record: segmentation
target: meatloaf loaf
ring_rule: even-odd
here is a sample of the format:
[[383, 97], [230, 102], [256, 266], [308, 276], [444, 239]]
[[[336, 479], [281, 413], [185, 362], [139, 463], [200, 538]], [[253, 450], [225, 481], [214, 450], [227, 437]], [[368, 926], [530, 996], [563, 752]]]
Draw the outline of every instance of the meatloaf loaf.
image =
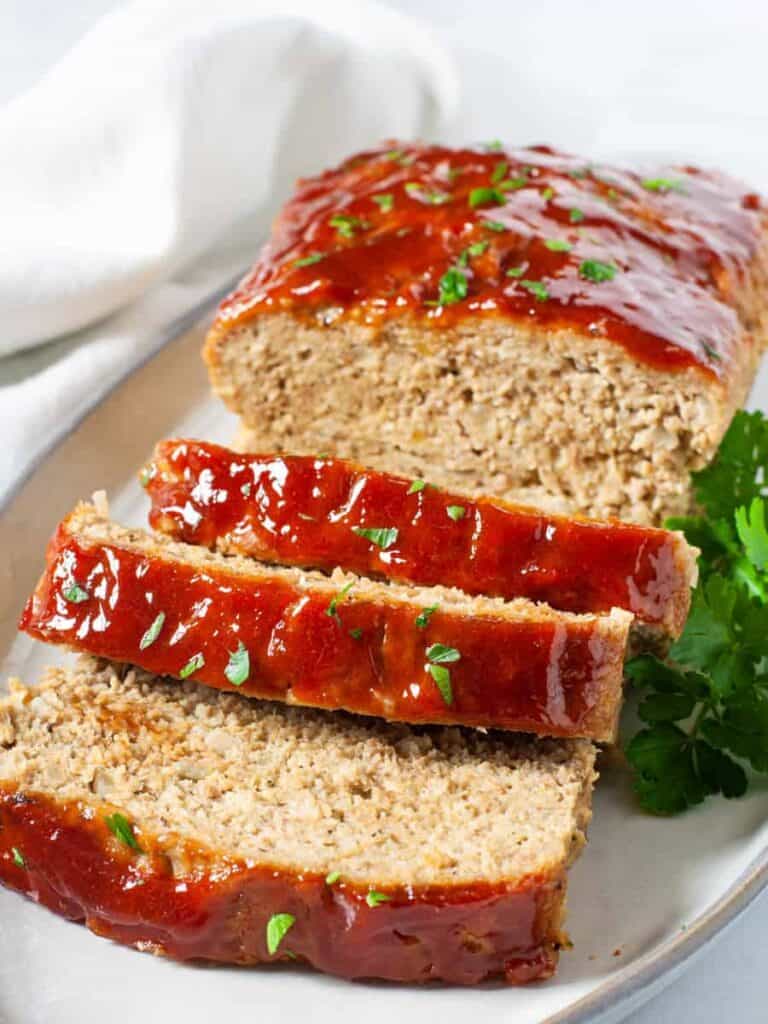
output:
[[576, 615], [529, 602], [474, 597], [446, 588], [402, 587], [339, 573], [334, 577], [269, 566], [116, 526], [92, 505], [82, 504], [60, 525], [49, 546], [46, 569], [24, 612], [19, 626], [34, 637], [142, 668], [253, 696], [413, 722], [431, 722], [505, 728], [551, 735], [614, 740], [622, 692], [622, 667], [632, 615], [618, 608], [606, 615]]
[[594, 773], [594, 748], [585, 741], [542, 741], [450, 729], [417, 729], [245, 700], [190, 684], [172, 684], [86, 659], [74, 671], [51, 669], [38, 690], [16, 685], [0, 706], [0, 880], [70, 919], [84, 922], [97, 934], [174, 958], [239, 963], [298, 960], [335, 975], [417, 982], [438, 979], [467, 985], [494, 976], [515, 984], [552, 974], [561, 944], [567, 866], [583, 845]]
[[681, 534], [617, 522], [558, 516], [488, 498], [477, 499], [436, 489], [422, 479], [410, 480], [327, 457], [241, 454], [204, 442], [169, 440], [160, 442], [141, 477], [152, 503], [149, 520], [153, 528], [181, 541], [285, 565], [329, 571], [340, 565], [356, 573], [412, 584], [453, 586], [468, 594], [513, 598], [524, 597], [572, 612], [603, 612], [619, 606], [635, 614], [637, 624], [655, 634], [678, 637], [685, 623], [696, 573], [695, 554]]
[[692, 167], [673, 167], [648, 177], [540, 148], [513, 149], [494, 143], [476, 148], [392, 144], [351, 157], [336, 169], [299, 183], [254, 269], [220, 308], [204, 349], [214, 388], [248, 428], [243, 445], [257, 451], [328, 452], [455, 489], [492, 493], [542, 506], [648, 523], [690, 510], [689, 471], [709, 462], [736, 408], [744, 402], [766, 340], [768, 273], [765, 212], [758, 197], [737, 181]]

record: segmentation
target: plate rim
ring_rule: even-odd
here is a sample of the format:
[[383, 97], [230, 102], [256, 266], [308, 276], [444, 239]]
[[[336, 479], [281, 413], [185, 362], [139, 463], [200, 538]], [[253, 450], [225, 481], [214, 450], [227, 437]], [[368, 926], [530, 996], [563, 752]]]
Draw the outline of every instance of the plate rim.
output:
[[[682, 932], [623, 967], [613, 976], [571, 1004], [543, 1019], [541, 1024], [595, 1024], [625, 1007], [626, 1012], [641, 1006], [657, 994], [691, 963], [693, 958], [737, 920], [768, 886], [768, 843], [716, 901], [703, 912]], [[24, 487], [54, 451], [64, 443], [92, 413], [135, 373], [158, 355], [160, 351], [208, 317], [220, 300], [231, 291], [244, 274], [242, 270], [210, 292], [159, 330], [139, 359], [129, 365], [103, 389], [97, 389], [83, 405], [76, 416], [52, 432], [47, 442], [29, 461], [8, 486], [0, 499], [0, 518], [5, 517]]]

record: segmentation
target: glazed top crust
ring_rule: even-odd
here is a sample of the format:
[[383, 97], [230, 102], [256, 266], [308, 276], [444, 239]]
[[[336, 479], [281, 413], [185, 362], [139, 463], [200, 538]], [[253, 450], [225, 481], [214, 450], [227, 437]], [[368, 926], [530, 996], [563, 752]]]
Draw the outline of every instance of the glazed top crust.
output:
[[693, 367], [715, 378], [727, 378], [738, 360], [746, 332], [737, 310], [760, 245], [765, 221], [759, 197], [733, 178], [689, 166], [668, 168], [653, 177], [581, 160], [544, 146], [515, 149], [496, 143], [465, 149], [392, 143], [347, 159], [340, 167], [302, 181], [278, 218], [271, 239], [252, 271], [220, 307], [217, 327], [225, 330], [265, 313], [286, 312], [328, 323], [343, 317], [377, 327], [394, 318], [414, 317], [425, 327], [444, 328], [480, 318], [513, 321], [522, 326], [605, 338], [622, 346], [634, 359], [661, 370], [678, 371]]

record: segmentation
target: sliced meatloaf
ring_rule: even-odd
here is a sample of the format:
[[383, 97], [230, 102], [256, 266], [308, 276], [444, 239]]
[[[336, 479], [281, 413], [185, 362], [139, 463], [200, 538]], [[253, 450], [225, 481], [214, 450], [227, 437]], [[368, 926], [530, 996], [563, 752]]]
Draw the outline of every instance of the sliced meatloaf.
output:
[[621, 701], [623, 660], [632, 615], [618, 608], [606, 615], [574, 615], [521, 599], [513, 601], [469, 596], [447, 588], [402, 587], [339, 573], [332, 578], [295, 569], [263, 566], [248, 559], [226, 556], [113, 524], [92, 505], [82, 504], [60, 525], [48, 548], [46, 569], [23, 614], [20, 627], [36, 638], [178, 678], [192, 677], [210, 686], [305, 705], [347, 710], [397, 720], [495, 727], [553, 735], [613, 740]]
[[84, 922], [96, 933], [145, 950], [178, 958], [249, 964], [268, 961], [303, 962], [335, 975], [415, 982], [435, 980], [469, 984], [494, 976], [515, 984], [552, 974], [561, 944], [567, 867], [583, 845], [594, 775], [594, 748], [586, 741], [532, 741], [526, 737], [391, 725], [223, 695], [190, 683], [179, 685], [86, 659], [75, 670], [52, 669], [36, 690], [17, 684], [0, 704], [0, 880], [68, 918]]
[[[209, 443], [186, 440], [161, 441], [141, 477], [151, 500], [150, 525], [175, 539], [271, 562], [331, 572], [338, 564], [355, 573], [412, 584], [452, 586], [470, 594], [513, 598], [524, 597], [572, 612], [602, 612], [618, 606], [634, 613], [638, 624], [655, 633], [678, 637], [686, 620], [696, 571], [695, 553], [680, 534], [642, 526], [558, 516], [488, 498], [475, 499], [438, 489], [420, 479], [410, 480], [328, 457], [240, 454]], [[384, 550], [364, 531], [383, 526], [395, 533]]]
[[204, 348], [214, 389], [245, 422], [247, 448], [260, 451], [327, 452], [459, 490], [492, 493], [538, 505], [645, 522], [688, 511], [691, 501], [688, 473], [710, 460], [736, 408], [744, 402], [766, 340], [768, 273], [764, 208], [746, 186], [718, 174], [680, 166], [649, 176], [583, 161], [543, 147], [512, 149], [496, 144], [471, 150], [419, 145], [387, 146], [351, 157], [338, 168], [299, 183], [253, 271], [222, 305]]

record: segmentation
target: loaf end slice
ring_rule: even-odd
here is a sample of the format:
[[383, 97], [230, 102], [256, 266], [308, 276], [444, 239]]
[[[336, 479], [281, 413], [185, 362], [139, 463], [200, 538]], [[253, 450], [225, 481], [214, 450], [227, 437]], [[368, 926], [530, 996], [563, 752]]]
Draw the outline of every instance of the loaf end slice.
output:
[[552, 974], [562, 943], [567, 867], [583, 845], [594, 773], [594, 748], [588, 743], [388, 724], [223, 695], [192, 683], [172, 684], [136, 670], [83, 658], [73, 670], [51, 669], [37, 689], [12, 683], [12, 695], [0, 703], [0, 880], [105, 937], [172, 958], [247, 964], [276, 961], [301, 962], [343, 977], [472, 984], [491, 977], [516, 984]]

